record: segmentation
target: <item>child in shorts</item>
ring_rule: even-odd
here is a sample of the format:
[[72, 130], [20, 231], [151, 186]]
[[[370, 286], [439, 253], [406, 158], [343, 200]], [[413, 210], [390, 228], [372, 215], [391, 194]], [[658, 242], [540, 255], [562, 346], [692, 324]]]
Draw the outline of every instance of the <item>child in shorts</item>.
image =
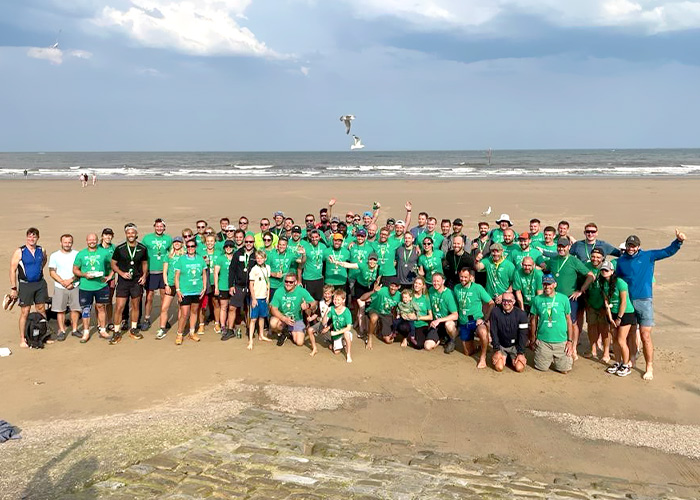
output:
[[[332, 285], [324, 285], [323, 290], [323, 298], [318, 303], [318, 309], [307, 318], [310, 329], [314, 335], [321, 334], [324, 327], [327, 326], [329, 321], [328, 314], [333, 305], [333, 295], [336, 288]], [[330, 338], [325, 339], [330, 341]]]
[[347, 363], [352, 363], [351, 353], [352, 331], [351, 333], [352, 321], [352, 317], [349, 309], [345, 306], [346, 294], [345, 290], [336, 290], [333, 294], [333, 308], [330, 309], [328, 315], [330, 322], [323, 330], [324, 333], [330, 332], [331, 338], [331, 343], [330, 347], [335, 355], [342, 350], [344, 344], [346, 352], [346, 359]]
[[258, 340], [269, 342], [272, 340], [265, 335], [264, 328], [265, 318], [269, 317], [269, 311], [268, 307], [270, 290], [270, 268], [266, 263], [267, 254], [260, 250], [255, 252], [255, 256], [256, 264], [251, 268], [249, 276], [249, 287], [251, 299], [251, 303], [249, 327], [249, 340], [247, 348], [252, 351], [253, 345], [253, 336], [255, 332], [256, 322], [258, 326]]
[[410, 329], [409, 338], [413, 339], [415, 336], [415, 322], [418, 318], [419, 310], [418, 305], [413, 302], [413, 295], [412, 290], [406, 289], [401, 292], [401, 300], [398, 304], [396, 310], [396, 317], [393, 322], [392, 329], [395, 334], [402, 323], [407, 323]]

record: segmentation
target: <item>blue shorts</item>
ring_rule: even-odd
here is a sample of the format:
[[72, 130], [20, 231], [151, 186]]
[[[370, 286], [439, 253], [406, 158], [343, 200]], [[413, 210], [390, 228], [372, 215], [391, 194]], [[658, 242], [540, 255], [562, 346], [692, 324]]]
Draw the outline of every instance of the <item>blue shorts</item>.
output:
[[474, 335], [476, 331], [477, 327], [475, 320], [469, 322], [466, 324], [459, 324], [459, 334], [460, 338], [463, 342], [472, 341], [474, 340]]
[[283, 327], [282, 331], [287, 333], [296, 332], [305, 332], [306, 328], [305, 324], [303, 320], [296, 320], [293, 326], [289, 327], [291, 326], [285, 324]]
[[647, 298], [643, 299], [636, 299], [631, 301], [634, 308], [634, 313], [637, 319], [637, 323], [642, 327], [649, 327], [654, 326], [653, 299], [651, 298]]
[[165, 283], [162, 271], [159, 273], [153, 273], [149, 275], [146, 285], [146, 290], [151, 291], [159, 290], [165, 288]]
[[571, 319], [574, 324], [577, 320], [577, 316], [580, 303], [579, 301], [583, 298], [582, 297], [578, 298], [580, 299], [574, 300], [569, 299], [571, 312], [570, 315]]
[[106, 304], [110, 302], [110, 291], [109, 286], [104, 286], [102, 289], [93, 291], [79, 289], [79, 303], [82, 308], [89, 307], [92, 305], [93, 301], [98, 304]]
[[254, 307], [251, 307], [250, 314], [250, 318], [253, 319], [263, 318], [267, 318], [269, 314], [267, 300], [265, 299], [256, 299], [258, 304]]

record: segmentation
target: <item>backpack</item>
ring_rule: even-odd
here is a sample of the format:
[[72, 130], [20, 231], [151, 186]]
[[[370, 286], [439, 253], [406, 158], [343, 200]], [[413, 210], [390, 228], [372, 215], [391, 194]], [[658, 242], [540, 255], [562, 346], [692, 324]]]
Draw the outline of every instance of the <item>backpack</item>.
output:
[[47, 322], [44, 316], [36, 312], [34, 312], [29, 314], [26, 322], [24, 336], [27, 343], [30, 348], [43, 349], [46, 342], [51, 334], [48, 331]]

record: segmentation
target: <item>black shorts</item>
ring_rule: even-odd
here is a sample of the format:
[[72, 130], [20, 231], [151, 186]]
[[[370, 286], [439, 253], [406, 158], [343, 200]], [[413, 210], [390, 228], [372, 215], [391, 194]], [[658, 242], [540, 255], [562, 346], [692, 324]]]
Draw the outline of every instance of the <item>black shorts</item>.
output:
[[377, 325], [379, 326], [374, 330], [378, 336], [385, 337], [390, 336], [392, 332], [393, 319], [391, 314], [380, 314], [373, 311], [369, 314], [373, 314], [378, 316]]
[[230, 295], [229, 301], [229, 305], [240, 309], [244, 308], [249, 302], [249, 297], [250, 295], [248, 289], [244, 287], [234, 286], [234, 293]]
[[323, 297], [323, 292], [324, 282], [322, 278], [317, 280], [303, 280], [303, 285], [315, 301], [320, 301]]
[[155, 274], [150, 274], [146, 284], [146, 289], [149, 291], [159, 290], [165, 288], [165, 282], [163, 277], [163, 273], [153, 273]]
[[106, 286], [101, 289], [94, 291], [79, 289], [79, 298], [80, 306], [84, 308], [92, 305], [93, 301], [97, 304], [105, 304], [110, 303], [110, 291], [108, 286]]
[[125, 280], [120, 276], [118, 279], [115, 293], [118, 298], [127, 298], [125, 297], [136, 298], [141, 297], [143, 293], [143, 288], [136, 279], [130, 280]]
[[35, 304], [46, 304], [49, 298], [46, 280], [42, 279], [37, 282], [18, 282], [18, 295], [20, 307], [26, 307]]
[[637, 318], [635, 312], [630, 312], [632, 313], [625, 313], [623, 314], [621, 319], [620, 326], [637, 325]]
[[439, 340], [439, 336], [437, 330], [428, 326], [423, 326], [419, 327], [416, 327], [415, 334], [415, 343], [409, 341], [409, 345], [417, 349], [423, 349], [424, 345], [427, 340], [431, 340], [438, 344]]
[[232, 297], [231, 296], [228, 290], [220, 290], [219, 293], [218, 298], [221, 300], [228, 300]]
[[194, 304], [198, 304], [200, 303], [200, 299], [199, 295], [184, 295], [180, 303], [180, 305], [186, 306]]
[[173, 285], [168, 285], [170, 290], [170, 293], [167, 292], [167, 287], [165, 290], [165, 294], [172, 297], [176, 296], [177, 293], [176, 290], [174, 283]]
[[362, 285], [358, 282], [356, 282], [354, 286], [353, 300], [357, 300], [361, 298], [360, 297], [366, 293], [367, 293], [372, 290], [371, 289]]

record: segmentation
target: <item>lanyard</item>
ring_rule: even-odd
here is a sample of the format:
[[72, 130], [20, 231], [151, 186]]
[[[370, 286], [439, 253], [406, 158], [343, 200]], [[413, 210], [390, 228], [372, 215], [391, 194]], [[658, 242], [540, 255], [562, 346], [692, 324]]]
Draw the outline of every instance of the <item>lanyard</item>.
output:
[[408, 265], [409, 260], [412, 256], [413, 252], [413, 248], [412, 246], [410, 250], [407, 255], [406, 251], [404, 246], [403, 254], [404, 252], [404, 265]]
[[588, 243], [584, 242], [584, 248], [586, 255], [588, 261], [590, 261], [590, 258], [592, 250], [595, 246], [596, 242], [595, 241], [591, 244], [591, 248], [589, 252], [588, 245]]
[[556, 300], [556, 295], [554, 295], [551, 302], [547, 308], [548, 318], [548, 323], [552, 324], [552, 315]]
[[134, 247], [133, 253], [132, 253], [130, 245], [127, 243], [126, 248], [127, 248], [127, 252], [130, 258], [131, 262], [129, 262], [133, 265], [134, 264], [134, 260], [138, 247], [136, 244]]
[[556, 273], [555, 274], [556, 277], [559, 277], [560, 273], [560, 272], [569, 259], [570, 255], [569, 254], [559, 266]]

